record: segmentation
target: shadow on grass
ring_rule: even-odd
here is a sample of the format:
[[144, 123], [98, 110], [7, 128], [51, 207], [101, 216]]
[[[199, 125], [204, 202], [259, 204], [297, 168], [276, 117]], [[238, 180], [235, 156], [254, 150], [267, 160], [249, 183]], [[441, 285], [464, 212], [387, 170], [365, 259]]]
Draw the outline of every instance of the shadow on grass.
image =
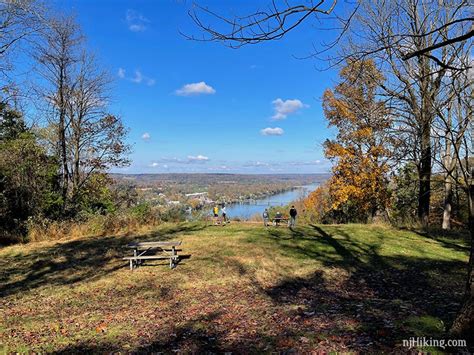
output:
[[[451, 323], [460, 304], [464, 282], [464, 262], [453, 260], [433, 260], [420, 254], [415, 257], [391, 252], [389, 256], [381, 254], [385, 234], [375, 228], [369, 239], [357, 238], [351, 235], [350, 229], [315, 225], [288, 230], [268, 229], [263, 232], [258, 229], [249, 231], [249, 243], [266, 238], [263, 243], [276, 243], [281, 254], [297, 259], [314, 259], [319, 261], [324, 267], [304, 277], [291, 277], [269, 288], [260, 286], [254, 270], [232, 258], [230, 266], [242, 277], [249, 279], [254, 286], [247, 295], [249, 304], [260, 297], [270, 300], [273, 318], [265, 317], [261, 322], [269, 322], [256, 333], [245, 332], [246, 324], [241, 324], [240, 336], [230, 337], [229, 332], [234, 330], [226, 327], [222, 319], [235, 316], [217, 305], [218, 311], [208, 311], [205, 307], [189, 321], [180, 322], [181, 313], [177, 312], [177, 324], [167, 324], [165, 329], [157, 329], [151, 340], [143, 340], [143, 345], [126, 351], [137, 353], [162, 352], [166, 353], [181, 352], [187, 353], [220, 352], [249, 353], [272, 352], [308, 352], [314, 349], [379, 353], [384, 352], [409, 353], [408, 349], [401, 347], [402, 339], [418, 336], [449, 338], [445, 332]], [[81, 343], [64, 348], [61, 353], [89, 353], [123, 351], [119, 343]], [[29, 281], [29, 287], [38, 287], [37, 283], [50, 283], [47, 277], [53, 277], [53, 283], [69, 283], [67, 274], [59, 268], [56, 281], [52, 274], [41, 275]], [[82, 278], [98, 277], [102, 274], [95, 269], [90, 276], [87, 268], [79, 273]], [[167, 232], [169, 240], [175, 233], [193, 231], [185, 228]], [[133, 239], [124, 237], [116, 244], [117, 248]], [[103, 253], [98, 253], [96, 262], [106, 266], [107, 261], [102, 261]], [[100, 246], [92, 245], [85, 250], [91, 252]], [[156, 239], [155, 235], [146, 235], [139, 238]], [[233, 290], [227, 290], [232, 300]], [[442, 326], [430, 326], [436, 321]], [[114, 245], [112, 241], [108, 241], [109, 248]]]
[[[203, 328], [203, 324], [210, 324], [220, 316], [221, 312], [214, 312], [208, 314], [202, 315], [175, 328], [172, 333], [165, 336], [137, 349], [132, 350], [134, 354], [138, 354], [161, 353], [164, 349], [168, 352], [173, 353], [185, 347], [188, 353], [212, 353], [223, 348], [220, 340], [225, 334], [217, 331]], [[112, 343], [104, 343], [92, 344], [79, 342], [79, 343], [65, 347], [65, 348], [53, 353], [55, 354], [77, 354], [100, 353], [107, 353], [120, 351], [120, 345]]]
[[[469, 252], [469, 244], [470, 234], [456, 231], [436, 230], [428, 230], [426, 231], [409, 228], [400, 228], [400, 230], [406, 230], [414, 233], [425, 238], [433, 240], [440, 243], [444, 247], [452, 249], [458, 251]], [[460, 245], [459, 242], [465, 243], [467, 245]]]
[[31, 252], [21, 253], [14, 255], [4, 255], [0, 263], [1, 267], [0, 280], [0, 298], [46, 285], [50, 286], [71, 284], [87, 280], [96, 279], [128, 265], [120, 258], [130, 253], [128, 249], [123, 247], [127, 244], [136, 240], [144, 241], [153, 240], [167, 240], [177, 237], [176, 234], [196, 231], [206, 228], [201, 224], [188, 224], [183, 223], [174, 225], [166, 225], [156, 230], [146, 234], [140, 235], [85, 238], [84, 239], [61, 242], [49, 247], [38, 248]]
[[[297, 243], [288, 243], [289, 239], [270, 233], [285, 253], [294, 257], [313, 258], [321, 261], [324, 266], [341, 268], [349, 272], [348, 277], [342, 284], [335, 287], [323, 278], [319, 270], [309, 277], [288, 279], [265, 292], [279, 305], [306, 304], [309, 316], [300, 315], [307, 319], [323, 314], [333, 319], [336, 324], [338, 320], [349, 320], [357, 324], [356, 329], [334, 327], [329, 333], [333, 334], [350, 334], [357, 339], [365, 339], [366, 344], [373, 344], [381, 350], [385, 347], [393, 348], [401, 345], [403, 339], [413, 336], [439, 337], [450, 338], [446, 332], [453, 320], [462, 300], [462, 295], [466, 263], [454, 260], [449, 261], [401, 255], [381, 256], [380, 251], [384, 236], [381, 232], [374, 231], [369, 243], [355, 239], [342, 229], [337, 229], [337, 237], [316, 224], [301, 237], [301, 233], [291, 232], [291, 239], [313, 240], [314, 242], [303, 247]], [[443, 324], [444, 332], [437, 330], [430, 334], [420, 334], [409, 324], [411, 320], [420, 318], [435, 320]], [[431, 235], [419, 234], [424, 237], [436, 240], [444, 247], [460, 252], [468, 252], [463, 246]]]

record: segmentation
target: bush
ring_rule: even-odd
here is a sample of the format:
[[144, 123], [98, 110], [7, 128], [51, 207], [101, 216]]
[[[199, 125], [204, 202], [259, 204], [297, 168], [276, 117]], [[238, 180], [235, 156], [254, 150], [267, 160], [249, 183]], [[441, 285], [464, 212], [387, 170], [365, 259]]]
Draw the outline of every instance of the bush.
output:
[[155, 216], [150, 205], [151, 204], [144, 202], [146, 203], [141, 203], [131, 208], [130, 211], [131, 215], [138, 221], [142, 223], [146, 223], [149, 222], [154, 219]]
[[169, 207], [164, 209], [161, 213], [159, 217], [161, 221], [166, 222], [176, 222], [185, 221], [186, 219], [186, 211], [184, 207], [176, 206], [172, 206], [174, 207]]
[[409, 163], [400, 169], [393, 179], [391, 185], [392, 194], [391, 215], [392, 223], [399, 225], [413, 225], [417, 224], [418, 189], [419, 191], [418, 180], [418, 175], [415, 164]]
[[29, 219], [39, 217], [54, 218], [59, 214], [62, 201], [58, 192], [57, 177], [58, 166], [55, 159], [47, 155], [45, 149], [40, 146], [32, 134], [27, 132], [20, 134], [17, 138], [0, 142], [0, 235], [9, 235], [8, 239], [15, 238], [21, 240], [26, 233]]

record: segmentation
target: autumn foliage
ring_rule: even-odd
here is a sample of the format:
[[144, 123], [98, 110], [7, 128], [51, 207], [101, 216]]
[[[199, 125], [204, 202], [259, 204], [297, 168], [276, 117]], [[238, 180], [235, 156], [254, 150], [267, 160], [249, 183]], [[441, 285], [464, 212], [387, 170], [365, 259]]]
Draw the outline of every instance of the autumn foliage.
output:
[[389, 201], [388, 184], [387, 174], [389, 170], [389, 165], [391, 140], [389, 134], [392, 123], [389, 111], [383, 102], [377, 99], [377, 89], [384, 79], [371, 60], [349, 62], [340, 72], [340, 83], [332, 90], [327, 88], [323, 97], [323, 106], [325, 115], [330, 127], [334, 127], [338, 130], [335, 139], [324, 142], [325, 156], [334, 162], [332, 178], [328, 182], [326, 186], [321, 187], [309, 196], [305, 202], [305, 207], [321, 220], [330, 215], [336, 222], [365, 221], [385, 210]]

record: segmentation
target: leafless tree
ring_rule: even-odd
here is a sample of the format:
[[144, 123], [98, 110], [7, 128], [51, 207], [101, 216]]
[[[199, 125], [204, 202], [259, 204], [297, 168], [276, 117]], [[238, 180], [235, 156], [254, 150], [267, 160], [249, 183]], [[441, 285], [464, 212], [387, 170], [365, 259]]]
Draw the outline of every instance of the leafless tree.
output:
[[[451, 229], [451, 212], [454, 189], [455, 185], [460, 186], [465, 192], [469, 192], [465, 174], [468, 173], [465, 165], [460, 166], [458, 156], [469, 153], [464, 149], [466, 137], [467, 139], [470, 133], [469, 128], [471, 123], [471, 119], [468, 113], [470, 109], [469, 102], [466, 98], [470, 97], [472, 90], [472, 79], [468, 72], [463, 71], [461, 72], [454, 72], [447, 76], [444, 90], [445, 96], [443, 105], [437, 109], [437, 117], [434, 122], [432, 131], [435, 140], [439, 141], [442, 145], [439, 150], [434, 156], [435, 161], [444, 174], [444, 189], [445, 196], [442, 229]], [[464, 56], [463, 60], [470, 61], [470, 54], [471, 46], [468, 46], [463, 54]]]
[[[459, 187], [466, 193], [468, 204], [468, 225], [471, 235], [471, 241], [470, 256], [468, 264], [468, 273], [464, 303], [452, 327], [452, 332], [458, 335], [471, 335], [474, 324], [474, 288], [473, 284], [474, 278], [473, 272], [474, 258], [474, 208], [473, 165], [472, 156], [474, 151], [473, 112], [473, 81], [471, 70], [458, 73], [454, 73], [449, 78], [449, 90], [447, 90], [446, 105], [443, 109], [438, 111], [434, 131], [439, 133], [445, 144], [445, 149], [438, 162], [445, 175], [445, 206], [443, 220], [443, 227], [448, 228], [450, 224], [450, 210], [453, 194], [453, 186]], [[470, 50], [465, 52], [464, 60], [470, 61]]]
[[39, 70], [44, 83], [40, 91], [45, 100], [50, 123], [56, 130], [53, 140], [54, 149], [61, 163], [61, 189], [64, 211], [68, 201], [76, 200], [82, 188], [94, 172], [102, 171], [112, 166], [121, 166], [128, 162], [126, 155], [129, 148], [124, 142], [127, 131], [119, 117], [107, 113], [109, 75], [100, 69], [93, 56], [88, 53], [85, 47], [85, 41], [75, 20], [71, 16], [51, 21], [45, 43], [38, 47], [37, 58], [40, 65]]
[[79, 197], [82, 188], [94, 172], [102, 171], [112, 166], [122, 166], [128, 163], [127, 155], [129, 148], [124, 142], [127, 131], [122, 122], [119, 118], [106, 112], [109, 99], [108, 90], [111, 79], [107, 72], [101, 70], [93, 56], [84, 51], [78, 63], [78, 72], [72, 80], [68, 94], [66, 115], [70, 124], [67, 128], [67, 140], [69, 171], [71, 175], [72, 187], [72, 199]]
[[60, 160], [61, 164], [61, 188], [63, 203], [63, 208], [65, 210], [69, 186], [70, 174], [67, 156], [67, 127], [71, 124], [67, 120], [68, 98], [70, 94], [71, 81], [79, 56], [78, 52], [81, 45], [83, 45], [83, 38], [80, 33], [77, 25], [73, 18], [66, 17], [60, 19], [52, 20], [47, 33], [45, 42], [38, 46], [37, 53], [37, 59], [41, 66], [40, 73], [47, 84], [43, 94], [51, 110], [52, 120], [55, 124], [57, 131], [57, 138], [55, 142], [56, 153]]

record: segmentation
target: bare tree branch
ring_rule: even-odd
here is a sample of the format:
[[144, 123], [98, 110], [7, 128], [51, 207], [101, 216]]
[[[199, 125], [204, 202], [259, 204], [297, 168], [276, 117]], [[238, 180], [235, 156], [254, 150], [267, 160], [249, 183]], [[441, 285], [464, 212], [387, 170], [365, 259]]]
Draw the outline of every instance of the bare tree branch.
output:
[[[233, 48], [237, 48], [247, 44], [253, 44], [280, 39], [292, 30], [297, 27], [314, 14], [319, 14], [328, 15], [332, 13], [337, 3], [337, 0], [319, 0], [315, 2], [310, 1], [308, 5], [301, 4], [291, 5], [287, 1], [283, 1], [283, 5], [279, 5], [273, 0], [268, 10], [262, 11], [258, 10], [249, 15], [229, 19], [205, 7], [195, 4], [193, 10], [188, 12], [193, 22], [209, 36], [198, 37], [179, 32], [188, 39], [200, 41], [218, 41], [223, 42]], [[203, 23], [203, 17], [208, 16], [217, 21], [215, 26], [207, 25]], [[222, 30], [216, 28], [220, 25], [226, 26]], [[327, 4], [330, 4], [325, 8], [323, 6]]]
[[[424, 48], [411, 52], [407, 54], [402, 57], [403, 60], [407, 60], [411, 58], [423, 55], [436, 49], [448, 46], [448, 45], [464, 41], [474, 36], [474, 24], [471, 29], [467, 33], [451, 38], [445, 40], [434, 44]], [[440, 61], [437, 61], [438, 64], [443, 65]]]

